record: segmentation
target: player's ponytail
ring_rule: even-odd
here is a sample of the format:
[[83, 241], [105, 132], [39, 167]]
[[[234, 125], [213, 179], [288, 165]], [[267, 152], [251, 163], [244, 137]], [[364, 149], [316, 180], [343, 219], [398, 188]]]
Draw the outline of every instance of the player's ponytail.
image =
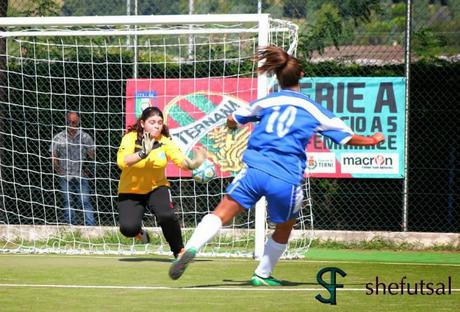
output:
[[259, 49], [257, 56], [257, 61], [263, 61], [263, 64], [258, 69], [259, 73], [265, 73], [269, 75], [277, 74], [276, 75], [281, 88], [288, 88], [296, 86], [302, 76], [303, 71], [300, 64], [296, 58], [291, 56], [282, 49], [274, 46], [270, 46]]

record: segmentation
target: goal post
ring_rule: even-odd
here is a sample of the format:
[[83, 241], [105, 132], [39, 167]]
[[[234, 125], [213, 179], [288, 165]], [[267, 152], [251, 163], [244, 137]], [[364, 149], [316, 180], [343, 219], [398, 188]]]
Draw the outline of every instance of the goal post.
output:
[[[277, 81], [273, 78], [258, 74], [253, 59], [258, 47], [273, 44], [284, 48], [288, 53], [295, 54], [297, 43], [297, 26], [287, 21], [271, 19], [268, 14], [54, 17], [9, 17], [0, 19], [0, 38], [5, 44], [5, 51], [0, 51], [1, 90], [0, 163], [0, 252], [140, 253], [163, 253], [169, 250], [152, 212], [146, 211], [144, 225], [153, 236], [152, 244], [142, 245], [118, 233], [117, 188], [119, 172], [116, 162], [116, 152], [122, 136], [146, 105], [155, 105], [162, 109], [174, 140], [188, 153], [194, 144], [206, 146], [218, 177], [206, 184], [199, 184], [186, 172], [169, 165], [166, 172], [170, 178], [172, 195], [186, 240], [202, 217], [214, 209], [232, 178], [241, 168], [241, 156], [250, 133], [250, 125], [228, 134], [224, 127], [225, 115], [254, 99], [265, 96]], [[63, 190], [61, 181], [70, 186], [53, 167], [50, 149], [56, 134], [69, 130], [64, 118], [71, 110], [80, 114], [80, 131], [85, 131], [94, 142], [94, 157], [82, 160], [79, 168], [86, 181], [78, 180], [76, 186], [88, 185], [83, 197], [76, 189]], [[238, 217], [204, 248], [203, 254], [215, 255], [259, 256], [263, 254], [264, 241], [271, 228], [265, 214], [265, 204], [262, 200], [254, 210]], [[286, 256], [302, 256], [311, 243], [313, 224], [308, 182], [306, 183], [304, 205]], [[75, 215], [75, 224], [70, 224], [65, 216], [70, 212]], [[62, 198], [68, 193], [72, 199], [66, 207]], [[90, 206], [80, 205], [82, 197], [89, 198]], [[87, 224], [93, 217], [96, 225]]]

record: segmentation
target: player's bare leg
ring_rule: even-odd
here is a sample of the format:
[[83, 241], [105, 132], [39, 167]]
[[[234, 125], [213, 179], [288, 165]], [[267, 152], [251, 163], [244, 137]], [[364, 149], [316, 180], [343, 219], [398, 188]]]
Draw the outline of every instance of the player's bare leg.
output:
[[251, 284], [254, 286], [282, 286], [282, 282], [274, 278], [271, 274], [280, 257], [286, 249], [288, 240], [293, 227], [296, 222], [295, 218], [290, 220], [276, 225], [275, 231], [265, 244], [264, 253], [260, 260], [260, 262], [251, 279]]
[[223, 224], [230, 222], [236, 215], [243, 211], [242, 207], [227, 194], [221, 201], [213, 213], [206, 215], [198, 225], [185, 247], [185, 252], [179, 256], [177, 260], [173, 262], [170, 268], [169, 273], [170, 278], [175, 280], [181, 277], [187, 267], [194, 259], [198, 251], [218, 233]]
[[272, 235], [273, 240], [278, 243], [282, 244], [286, 244], [289, 240], [290, 234], [296, 222], [296, 219], [292, 219], [288, 221], [283, 223], [277, 224], [275, 230]]

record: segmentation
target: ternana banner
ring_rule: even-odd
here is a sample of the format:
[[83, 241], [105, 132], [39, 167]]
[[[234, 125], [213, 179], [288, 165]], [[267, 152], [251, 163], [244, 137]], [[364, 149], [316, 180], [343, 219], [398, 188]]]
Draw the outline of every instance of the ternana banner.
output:
[[[251, 124], [231, 132], [225, 125], [227, 116], [241, 106], [246, 105], [251, 101], [257, 98], [257, 79], [247, 78], [197, 78], [195, 79], [133, 79], [127, 81], [126, 126], [133, 124], [146, 106], [157, 106], [163, 111], [165, 122], [169, 127], [171, 136], [186, 154], [190, 153], [194, 147], [200, 145], [206, 147], [208, 151], [208, 160], [215, 164], [217, 176], [235, 176], [242, 168], [242, 154], [246, 147], [251, 129]], [[190, 172], [181, 170], [170, 163], [167, 169], [167, 176], [172, 177], [183, 176], [190, 177]]]
[[[339, 117], [358, 134], [366, 136], [380, 131], [385, 134], [387, 140], [375, 147], [362, 147], [338, 145], [321, 135], [313, 136], [307, 148], [307, 168], [306, 175], [313, 177], [332, 178], [403, 178], [404, 174], [405, 85], [405, 79], [401, 77], [318, 77], [301, 79], [301, 91], [331, 111]], [[147, 106], [157, 106], [162, 110], [172, 137], [185, 153], [189, 154], [195, 146], [201, 145], [208, 149], [208, 157], [216, 166], [218, 176], [233, 176], [242, 169], [241, 159], [251, 132], [251, 124], [231, 132], [225, 125], [226, 117], [241, 106], [247, 105], [257, 97], [257, 78], [196, 78], [194, 79], [131, 79], [127, 81], [126, 100], [126, 126], [133, 124]], [[181, 170], [171, 164], [166, 170], [169, 177], [190, 176], [189, 172]]]

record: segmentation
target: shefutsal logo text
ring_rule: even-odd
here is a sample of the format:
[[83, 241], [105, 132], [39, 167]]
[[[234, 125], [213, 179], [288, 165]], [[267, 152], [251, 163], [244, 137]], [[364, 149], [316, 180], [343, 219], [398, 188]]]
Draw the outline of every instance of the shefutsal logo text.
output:
[[426, 281], [422, 279], [417, 281], [408, 281], [407, 277], [403, 276], [398, 282], [385, 282], [380, 280], [376, 275], [374, 283], [373, 281], [366, 284], [366, 295], [439, 295], [451, 295], [452, 291], [452, 279], [449, 275], [445, 281]]

